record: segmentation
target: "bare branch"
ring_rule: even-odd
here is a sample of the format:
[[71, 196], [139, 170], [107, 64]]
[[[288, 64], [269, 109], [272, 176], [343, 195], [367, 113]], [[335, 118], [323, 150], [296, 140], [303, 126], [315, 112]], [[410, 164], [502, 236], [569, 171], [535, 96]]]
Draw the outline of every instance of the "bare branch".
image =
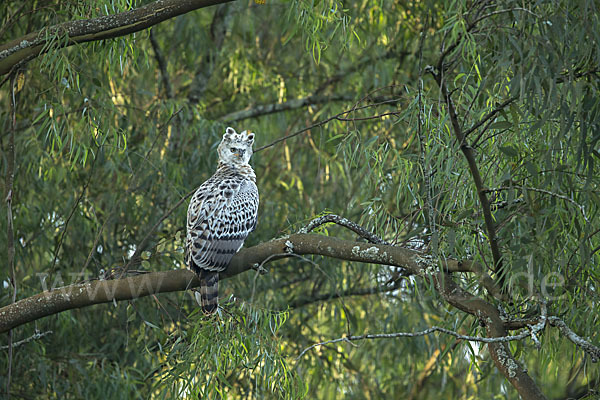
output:
[[302, 98], [294, 99], [279, 103], [260, 105], [255, 106], [227, 114], [219, 118], [220, 121], [231, 122], [257, 117], [274, 113], [296, 109], [307, 106], [312, 105], [334, 102], [335, 101], [350, 101], [354, 99], [354, 96], [346, 95], [335, 95], [331, 96], [313, 95]]
[[166, 20], [191, 11], [197, 9], [227, 2], [232, 0], [159, 0], [135, 9], [113, 15], [102, 16], [97, 18], [70, 21], [34, 32], [13, 40], [0, 46], [0, 75], [4, 75], [13, 69], [13, 67], [36, 57], [47, 49], [48, 40], [56, 34], [67, 36], [68, 40], [63, 46], [70, 46], [74, 44], [113, 38], [140, 31]]
[[560, 332], [564, 335], [572, 342], [582, 349], [586, 353], [591, 357], [592, 362], [597, 363], [600, 359], [600, 348], [592, 344], [576, 334], [576, 333], [572, 331], [564, 321], [557, 317], [549, 317], [548, 321], [551, 325], [559, 328]]
[[471, 23], [472, 26], [474, 26], [483, 20], [499, 14], [512, 12], [516, 11], [520, 11], [528, 13], [538, 18], [540, 18], [540, 16], [528, 9], [519, 7], [513, 7], [515, 8], [497, 10], [484, 15], [478, 18]]
[[573, 204], [580, 210], [585, 221], [589, 223], [589, 221], [586, 215], [584, 206], [579, 204], [571, 198], [566, 196], [543, 189], [536, 188], [532, 187], [518, 186], [512, 186], [510, 187], [502, 187], [486, 189], [485, 191], [486, 193], [516, 189], [536, 192], [545, 194], [564, 200]]
[[[499, 277], [499, 281], [503, 283], [502, 258], [496, 235], [496, 229], [491, 211], [490, 203], [485, 191], [482, 178], [474, 155], [473, 148], [466, 143], [466, 138], [461, 126], [454, 104], [447, 89], [443, 74], [444, 73], [435, 71], [430, 67], [426, 69], [431, 72], [439, 87], [442, 96], [447, 107], [452, 127], [456, 138], [462, 152], [467, 162], [478, 196], [483, 214], [487, 234], [494, 263], [494, 271]], [[500, 284], [501, 288], [504, 285]]]
[[388, 112], [371, 116], [365, 117], [358, 117], [348, 118], [339, 116], [335, 118], [336, 120], [343, 121], [361, 121], [377, 119], [387, 116], [396, 115], [400, 114], [400, 113], [396, 111], [391, 111], [393, 112]]
[[[392, 333], [368, 334], [357, 336], [348, 336], [316, 343], [304, 349], [296, 359], [297, 360], [301, 358], [304, 354], [313, 348], [329, 344], [341, 342], [346, 342], [369, 339], [387, 339], [403, 337], [416, 337], [428, 335], [435, 332], [439, 332], [456, 337], [457, 339], [484, 343], [504, 343], [512, 341], [521, 340], [527, 337], [531, 336], [531, 331], [526, 331], [517, 335], [513, 335], [498, 337], [486, 337], [463, 335], [451, 330], [440, 327], [434, 326], [425, 330], [417, 332], [402, 332]], [[541, 326], [532, 327], [532, 332], [538, 333], [543, 328], [545, 324]]]
[[319, 302], [354, 296], [365, 296], [394, 291], [400, 289], [402, 285], [402, 279], [397, 279], [391, 284], [385, 285], [379, 285], [371, 287], [361, 288], [355, 288], [333, 293], [325, 293], [310, 297], [302, 298], [293, 301], [289, 304], [289, 308], [292, 309], [303, 307], [307, 305]]
[[[181, 269], [143, 274], [112, 280], [96, 280], [49, 290], [6, 306], [0, 309], [0, 332], [5, 332], [13, 328], [49, 315], [72, 309], [85, 307], [96, 304], [133, 299], [153, 294], [187, 290], [200, 284], [195, 273], [187, 269]], [[426, 273], [421, 253], [414, 250], [385, 245], [348, 241], [326, 236], [310, 234], [295, 234], [263, 243], [253, 247], [240, 250], [233, 258], [227, 270], [222, 275], [222, 280], [251, 269], [253, 265], [260, 264], [269, 257], [272, 261], [283, 258], [311, 254], [351, 261], [397, 266], [406, 269], [409, 273], [417, 275]], [[459, 262], [455, 260], [447, 260], [444, 267], [448, 272], [463, 271], [468, 262]]]
[[[17, 347], [35, 340], [38, 340], [48, 335], [53, 333], [53, 331], [39, 332], [35, 331], [37, 332], [28, 338], [19, 341], [12, 344], [13, 347]], [[9, 348], [9, 344], [4, 346], [0, 346], [0, 350], [4, 350]]]
[[[267, 145], [262, 146], [258, 148], [254, 151], [255, 153], [263, 150], [283, 141], [301, 134], [310, 130], [324, 125], [333, 120], [338, 120], [343, 121], [342, 116], [359, 110], [377, 106], [383, 104], [389, 104], [398, 102], [398, 99], [391, 99], [378, 102], [359, 107], [353, 107], [353, 108], [339, 113], [331, 117], [325, 119], [307, 127], [301, 129], [291, 134], [287, 135], [275, 140]], [[387, 114], [374, 117], [368, 117], [364, 119], [369, 119], [378, 118], [387, 115]], [[348, 121], [355, 121], [360, 119], [345, 119]], [[397, 114], [396, 112], [391, 114]]]
[[345, 218], [335, 214], [328, 214], [314, 219], [306, 226], [297, 232], [301, 234], [307, 234], [318, 227], [327, 223], [334, 223], [347, 228], [351, 230], [360, 236], [372, 243], [390, 245], [390, 243], [380, 238], [374, 234], [368, 231], [359, 225]]
[[150, 29], [149, 37], [151, 45], [154, 51], [155, 57], [159, 67], [163, 84], [166, 94], [167, 99], [171, 99], [174, 98], [174, 92], [170, 82], [169, 76], [167, 70], [167, 64], [162, 54], [162, 52], [154, 34], [154, 28]]

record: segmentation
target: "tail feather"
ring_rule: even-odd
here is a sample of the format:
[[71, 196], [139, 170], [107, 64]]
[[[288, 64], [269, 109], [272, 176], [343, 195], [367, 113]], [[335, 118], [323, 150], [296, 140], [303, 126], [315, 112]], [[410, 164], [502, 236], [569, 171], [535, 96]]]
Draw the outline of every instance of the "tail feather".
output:
[[200, 289], [200, 303], [202, 310], [205, 314], [211, 314], [217, 311], [218, 305], [218, 298], [219, 276], [218, 272], [209, 272], [203, 271], [200, 277], [201, 282]]

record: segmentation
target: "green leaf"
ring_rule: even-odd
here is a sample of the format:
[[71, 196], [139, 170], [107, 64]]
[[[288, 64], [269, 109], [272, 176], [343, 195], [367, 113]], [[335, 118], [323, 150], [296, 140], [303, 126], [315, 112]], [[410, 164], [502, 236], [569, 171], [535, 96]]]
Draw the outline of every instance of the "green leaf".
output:
[[506, 145], [508, 146], [499, 146], [499, 150], [503, 153], [512, 158], [515, 158], [519, 156], [519, 152], [517, 148], [515, 146], [511, 145]]
[[492, 123], [489, 128], [490, 129], [497, 129], [501, 130], [506, 129], [510, 129], [513, 125], [511, 122], [507, 121], [498, 121], [493, 123]]

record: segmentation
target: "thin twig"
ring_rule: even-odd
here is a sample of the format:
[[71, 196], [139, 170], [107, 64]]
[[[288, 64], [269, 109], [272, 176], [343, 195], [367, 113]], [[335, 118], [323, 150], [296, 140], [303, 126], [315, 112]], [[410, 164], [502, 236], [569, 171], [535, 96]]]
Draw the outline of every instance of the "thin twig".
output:
[[398, 115], [400, 113], [396, 111], [393, 112], [388, 112], [372, 116], [364, 117], [356, 117], [352, 118], [338, 117], [334, 118], [337, 120], [346, 122], [361, 121], [376, 119], [377, 119], [388, 116], [394, 115]]
[[154, 51], [155, 57], [159, 67], [161, 74], [163, 84], [166, 93], [167, 99], [172, 99], [174, 96], [174, 92], [172, 87], [170, 83], [169, 77], [167, 71], [167, 64], [163, 56], [159, 45], [155, 38], [154, 32], [154, 28], [151, 28], [149, 35], [150, 42]]
[[335, 118], [339, 116], [344, 114], [342, 113], [336, 115], [319, 122], [304, 128], [291, 134], [287, 135], [275, 140], [268, 144], [260, 147], [255, 150], [254, 149], [254, 153], [261, 151], [265, 149], [273, 146], [276, 144], [301, 134], [314, 128], [322, 126], [331, 121], [337, 119]]
[[[38, 340], [44, 337], [45, 336], [53, 333], [53, 331], [47, 331], [45, 332], [37, 332], [28, 338], [19, 341], [12, 344], [13, 347], [17, 347], [24, 344], [28, 343], [34, 340]], [[9, 348], [9, 344], [4, 346], [0, 346], [0, 350], [4, 350]]]
[[52, 264], [50, 268], [50, 272], [53, 273], [58, 259], [58, 254], [62, 246], [64, 239], [66, 233], [70, 222], [82, 199], [85, 194], [93, 176], [94, 171], [94, 167], [98, 157], [97, 154], [92, 163], [90, 172], [87, 180], [79, 196], [75, 202], [64, 224], [64, 227], [55, 249], [53, 260]]
[[426, 24], [420, 34], [418, 56], [418, 106], [419, 110], [418, 112], [417, 135], [419, 142], [421, 167], [424, 175], [424, 179], [426, 198], [427, 217], [429, 224], [430, 234], [434, 235], [436, 231], [435, 214], [435, 209], [433, 205], [432, 192], [432, 183], [431, 185], [432, 176], [431, 165], [426, 161], [427, 143], [423, 134], [423, 119], [424, 121], [422, 96], [423, 86], [423, 79], [422, 75], [423, 71], [422, 66], [422, 59], [423, 47], [426, 34]]
[[311, 221], [304, 227], [299, 230], [298, 233], [308, 233], [320, 226], [327, 223], [334, 223], [351, 230], [360, 236], [372, 243], [379, 244], [391, 245], [391, 244], [357, 224], [345, 218], [335, 214], [328, 214], [323, 216], [316, 218]]
[[[13, 223], [12, 207], [13, 189], [15, 170], [15, 144], [14, 139], [16, 127], [16, 104], [15, 85], [21, 71], [17, 71], [11, 74], [10, 94], [11, 118], [9, 141], [7, 152], [6, 189], [7, 221], [7, 241], [8, 265], [10, 277], [10, 283], [12, 287], [12, 295], [11, 300], [13, 304], [16, 301], [17, 287], [15, 264], [14, 230]], [[8, 357], [8, 368], [6, 386], [7, 399], [10, 398], [10, 390], [12, 369], [13, 349], [13, 330], [9, 330]]]
[[220, 121], [231, 122], [254, 118], [279, 112], [297, 109], [302, 107], [325, 103], [331, 103], [337, 101], [349, 101], [354, 99], [354, 96], [344, 95], [334, 95], [330, 96], [313, 95], [302, 98], [287, 100], [288, 101], [269, 104], [263, 104], [250, 107], [237, 111], [229, 113], [218, 118]]
[[530, 10], [524, 8], [518, 7], [514, 7], [516, 8], [498, 10], [491, 12], [480, 17], [475, 20], [470, 25], [474, 26], [481, 21], [488, 18], [498, 14], [516, 11], [522, 11], [530, 14], [536, 17], [536, 18], [540, 18], [541, 17]]
[[348, 121], [352, 121], [372, 119], [394, 114], [398, 114], [397, 112], [387, 113], [376, 116], [371, 117], [359, 118], [343, 118], [344, 115], [348, 114], [357, 110], [374, 107], [381, 104], [385, 104], [390, 103], [396, 100], [386, 100], [379, 103], [375, 103], [343, 111], [331, 117], [325, 119], [314, 124], [299, 130], [291, 134], [287, 135], [275, 140], [268, 144], [260, 147], [253, 151], [256, 153], [263, 150], [283, 141], [301, 134], [315, 128], [322, 126], [333, 120]]
[[162, 222], [167, 218], [197, 190], [196, 187], [184, 196], [159, 219], [146, 234], [142, 240], [136, 248], [134, 253], [129, 260], [121, 272], [120, 276], [127, 272], [128, 269], [131, 264], [141, 253], [145, 247], [147, 242], [152, 234], [156, 231]]
[[253, 280], [253, 285], [251, 294], [250, 299], [250, 303], [253, 303], [254, 297], [255, 296], [256, 282], [259, 275], [267, 274], [268, 270], [264, 269], [263, 265], [273, 260], [277, 259], [281, 259], [291, 257], [296, 257], [315, 266], [319, 266], [316, 263], [299, 254], [295, 254], [291, 248], [288, 248], [289, 251], [285, 253], [276, 253], [271, 255], [264, 260], [259, 264], [255, 264], [250, 267], [256, 270], [256, 273]]
[[484, 116], [480, 121], [464, 132], [464, 136], [465, 138], [471, 133], [477, 129], [491, 119], [506, 107], [519, 98], [517, 96], [513, 96], [505, 101], [499, 105], [493, 110]]
[[357, 336], [348, 336], [316, 343], [304, 349], [296, 359], [299, 360], [305, 353], [314, 348], [329, 344], [341, 342], [345, 342], [349, 343], [353, 341], [369, 339], [386, 339], [404, 337], [415, 337], [424, 336], [436, 332], [444, 333], [455, 337], [458, 339], [477, 342], [488, 343], [510, 342], [511, 341], [521, 340], [531, 335], [531, 332], [537, 333], [543, 328], [535, 329], [537, 325], [530, 331], [528, 330], [520, 334], [500, 337], [491, 337], [493, 338], [474, 336], [462, 335], [454, 331], [445, 328], [434, 326], [425, 330], [417, 332], [400, 332], [392, 333], [368, 334]]
[[364, 296], [393, 291], [401, 289], [403, 282], [400, 278], [392, 280], [392, 284], [380, 285], [363, 288], [356, 288], [345, 290], [341, 292], [331, 293], [324, 293], [311, 297], [303, 298], [290, 302], [288, 306], [291, 309], [299, 308], [314, 303], [323, 301], [332, 300], [344, 297], [359, 296]]
[[561, 319], [557, 317], [553, 316], [548, 318], [548, 322], [553, 326], [559, 328], [560, 332], [564, 334], [568, 339], [582, 349], [586, 353], [591, 356], [591, 361], [595, 363], [600, 360], [600, 348], [592, 344], [588, 341], [579, 336], [569, 328], [567, 324]]
[[580, 210], [585, 221], [589, 223], [589, 221], [586, 215], [584, 206], [579, 204], [571, 198], [543, 189], [536, 188], [532, 187], [518, 186], [513, 186], [509, 187], [502, 187], [486, 189], [485, 192], [489, 193], [493, 192], [510, 190], [515, 189], [523, 190], [536, 192], [549, 195], [560, 199], [564, 200], [573, 204]]

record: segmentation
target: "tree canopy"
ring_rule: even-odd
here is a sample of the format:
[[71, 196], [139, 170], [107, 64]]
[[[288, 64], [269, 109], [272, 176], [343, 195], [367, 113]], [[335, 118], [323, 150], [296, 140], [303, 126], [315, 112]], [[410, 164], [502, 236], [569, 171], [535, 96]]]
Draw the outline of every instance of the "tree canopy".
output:
[[[0, 114], [3, 186], [0, 307], [0, 392], [11, 398], [258, 398], [363, 399], [396, 398], [593, 399], [600, 395], [600, 295], [600, 16], [597, 1], [433, 1], [243, 1], [193, 0], [11, 1], [0, 2]], [[189, 289], [199, 284], [182, 260], [188, 196], [216, 170], [216, 147], [227, 126], [257, 132], [253, 163], [260, 195], [259, 223], [222, 278], [220, 312], [212, 317], [203, 316]]]

